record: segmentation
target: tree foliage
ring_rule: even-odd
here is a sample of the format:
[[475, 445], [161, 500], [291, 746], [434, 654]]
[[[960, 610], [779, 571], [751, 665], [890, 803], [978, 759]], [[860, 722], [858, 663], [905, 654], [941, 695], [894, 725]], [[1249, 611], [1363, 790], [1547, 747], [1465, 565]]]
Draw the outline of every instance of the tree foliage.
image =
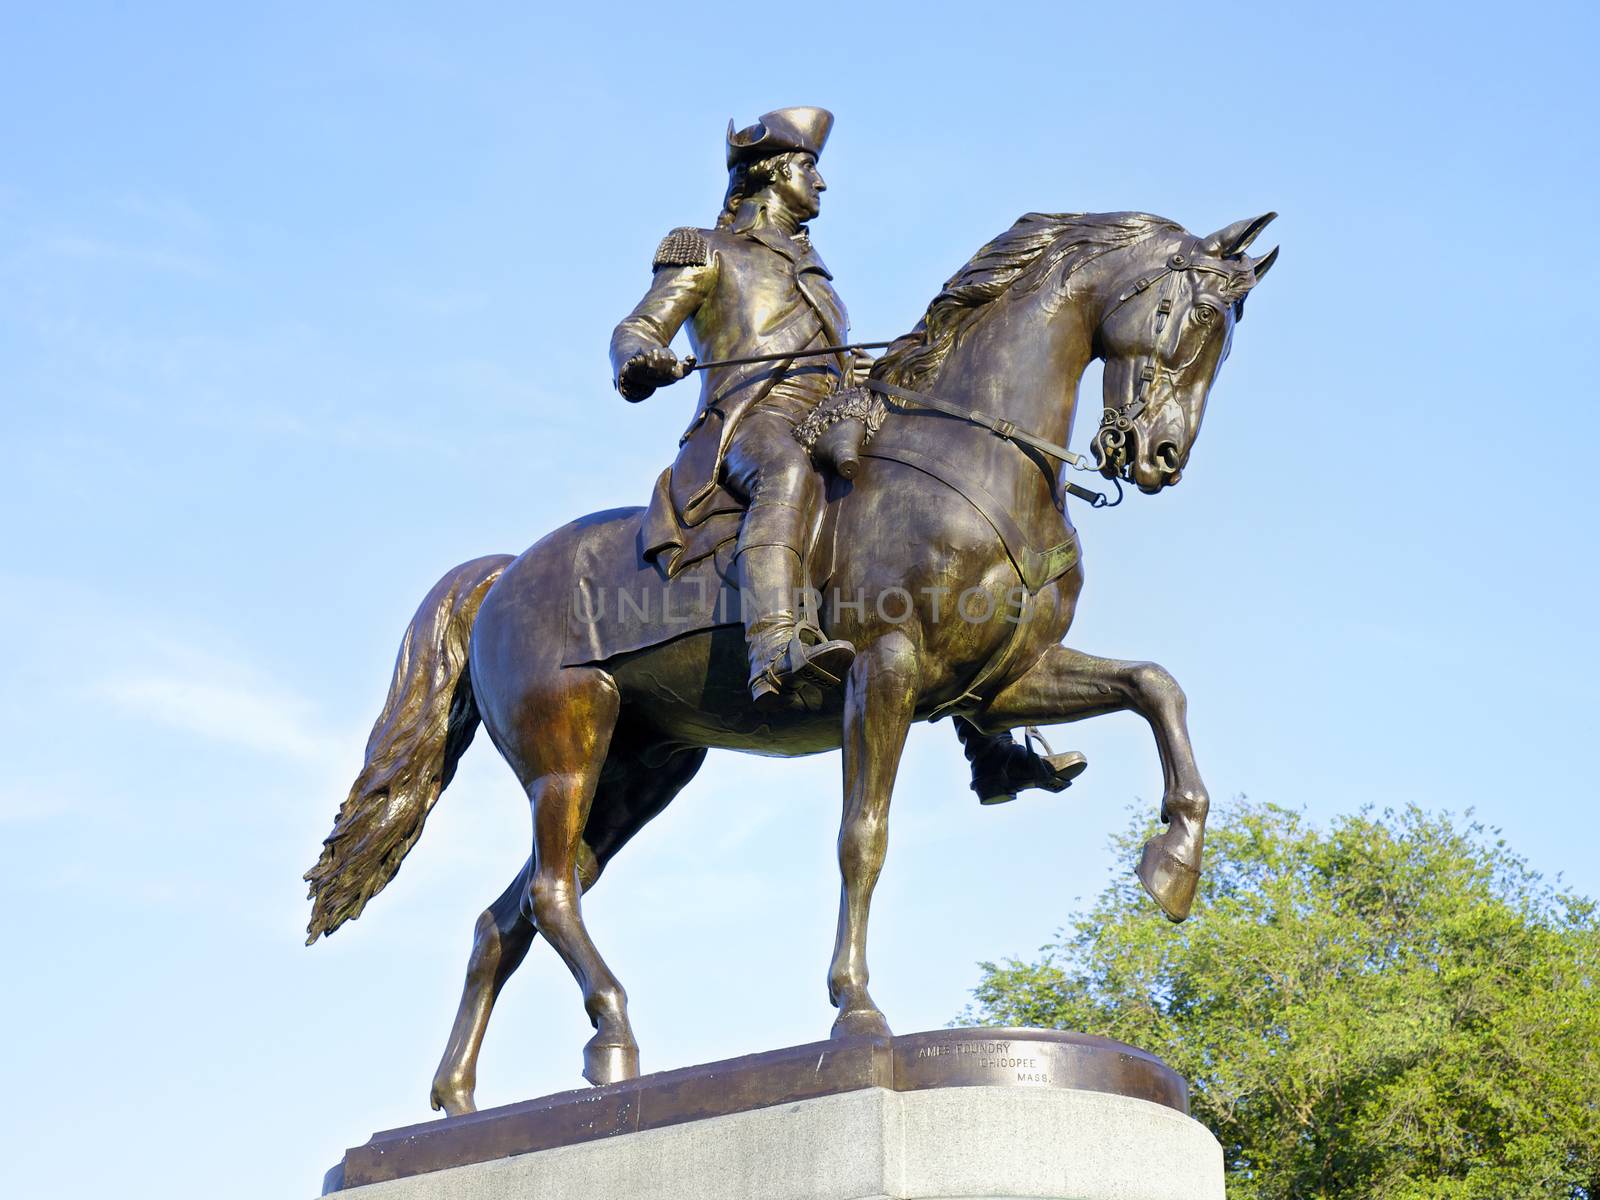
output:
[[[1077, 1029], [1117, 1038], [1155, 1053], [1191, 1082], [1191, 1110], [1223, 1144], [1230, 1196], [1250, 1200], [1315, 1197], [1461, 1200], [1548, 1197], [1600, 1200], [1600, 925], [1594, 903], [1547, 884], [1488, 830], [1414, 809], [1342, 817], [1323, 831], [1292, 810], [1239, 800], [1215, 813], [1197, 911], [1182, 927], [1167, 924], [1131, 877], [1121, 872], [1088, 912], [1032, 962], [986, 963], [966, 1022]], [[1137, 826], [1114, 840], [1118, 863], [1130, 862], [1148, 830]]]

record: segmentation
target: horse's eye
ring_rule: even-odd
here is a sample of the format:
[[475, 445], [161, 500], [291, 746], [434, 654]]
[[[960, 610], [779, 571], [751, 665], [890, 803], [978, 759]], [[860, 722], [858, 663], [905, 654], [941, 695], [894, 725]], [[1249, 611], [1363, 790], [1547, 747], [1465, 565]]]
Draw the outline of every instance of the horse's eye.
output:
[[1194, 319], [1203, 324], [1208, 324], [1217, 316], [1217, 310], [1209, 304], [1202, 303], [1194, 306], [1193, 311]]

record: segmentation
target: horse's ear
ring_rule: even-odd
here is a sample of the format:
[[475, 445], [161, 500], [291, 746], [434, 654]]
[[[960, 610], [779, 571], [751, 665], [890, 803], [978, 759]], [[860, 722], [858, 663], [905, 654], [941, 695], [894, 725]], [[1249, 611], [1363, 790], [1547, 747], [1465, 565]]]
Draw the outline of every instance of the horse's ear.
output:
[[1252, 263], [1252, 267], [1255, 283], [1259, 283], [1276, 261], [1281, 247], [1275, 247], [1266, 255], [1257, 259]]
[[1257, 217], [1245, 219], [1224, 227], [1203, 240], [1202, 248], [1214, 257], [1228, 258], [1242, 253], [1268, 224], [1278, 216], [1274, 211]]
[[1243, 308], [1249, 291], [1256, 286], [1276, 262], [1281, 247], [1274, 247], [1267, 255], [1250, 261], [1251, 273], [1250, 281], [1243, 294], [1239, 295], [1234, 305], [1234, 314], [1236, 323], [1242, 319]]

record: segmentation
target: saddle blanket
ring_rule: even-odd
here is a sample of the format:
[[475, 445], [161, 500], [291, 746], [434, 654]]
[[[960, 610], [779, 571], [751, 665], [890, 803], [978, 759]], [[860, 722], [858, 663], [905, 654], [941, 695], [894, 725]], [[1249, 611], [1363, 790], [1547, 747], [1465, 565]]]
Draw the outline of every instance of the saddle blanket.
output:
[[619, 510], [581, 530], [574, 544], [572, 569], [573, 589], [568, 604], [562, 666], [579, 666], [602, 662], [620, 654], [646, 649], [694, 632], [742, 622], [738, 588], [733, 578], [733, 542], [726, 542], [713, 553], [683, 567], [669, 579], [661, 567], [644, 557], [641, 541], [641, 522], [645, 509]]

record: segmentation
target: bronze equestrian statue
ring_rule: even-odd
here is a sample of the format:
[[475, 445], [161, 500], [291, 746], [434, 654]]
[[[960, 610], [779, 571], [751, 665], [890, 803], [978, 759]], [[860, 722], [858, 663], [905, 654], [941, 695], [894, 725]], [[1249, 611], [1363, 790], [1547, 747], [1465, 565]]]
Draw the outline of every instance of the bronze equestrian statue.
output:
[[[403, 638], [393, 680], [359, 774], [308, 877], [313, 905], [308, 942], [354, 918], [398, 870], [481, 721], [523, 785], [533, 808], [533, 855], [477, 923], [461, 1004], [430, 1095], [450, 1115], [472, 1111], [477, 1056], [496, 996], [541, 932], [574, 973], [595, 1033], [584, 1049], [585, 1077], [598, 1085], [637, 1075], [640, 1061], [622, 987], [587, 934], [579, 901], [617, 851], [691, 780], [711, 747], [786, 756], [842, 749], [841, 895], [836, 946], [828, 976], [836, 1036], [885, 1036], [889, 1026], [867, 991], [866, 934], [871, 895], [884, 861], [890, 795], [909, 723], [953, 714], [990, 733], [1132, 709], [1150, 722], [1163, 768], [1162, 831], [1145, 845], [1136, 874], [1168, 918], [1186, 918], [1198, 883], [1208, 797], [1191, 752], [1182, 691], [1159, 665], [1094, 657], [1063, 646], [1084, 576], [1060, 476], [1083, 370], [1102, 359], [1104, 412], [1092, 446], [1099, 472], [1153, 494], [1179, 481], [1247, 296], [1277, 258], [1245, 253], [1271, 213], [1198, 237], [1159, 216], [1133, 213], [1024, 215], [952, 275], [917, 326], [871, 365], [866, 385], [895, 403], [861, 453], [866, 464], [855, 479], [830, 478], [802, 561], [816, 632], [785, 639], [774, 674], [781, 704], [754, 705], [743, 617], [732, 614], [753, 571], [792, 569], [744, 564], [741, 503], [685, 527], [664, 474], [650, 506], [591, 514], [552, 532], [520, 556], [494, 555], [456, 566], [425, 597]], [[833, 641], [855, 650], [840, 687], [821, 687], [800, 660]], [[684, 371], [658, 355], [659, 374], [618, 372], [634, 391]], [[765, 603], [749, 621], [763, 657], [777, 639]], [[677, 560], [650, 550], [661, 533], [686, 532]], [[853, 361], [831, 359], [830, 386], [860, 370]], [[721, 229], [703, 234], [709, 248], [741, 234]]]

